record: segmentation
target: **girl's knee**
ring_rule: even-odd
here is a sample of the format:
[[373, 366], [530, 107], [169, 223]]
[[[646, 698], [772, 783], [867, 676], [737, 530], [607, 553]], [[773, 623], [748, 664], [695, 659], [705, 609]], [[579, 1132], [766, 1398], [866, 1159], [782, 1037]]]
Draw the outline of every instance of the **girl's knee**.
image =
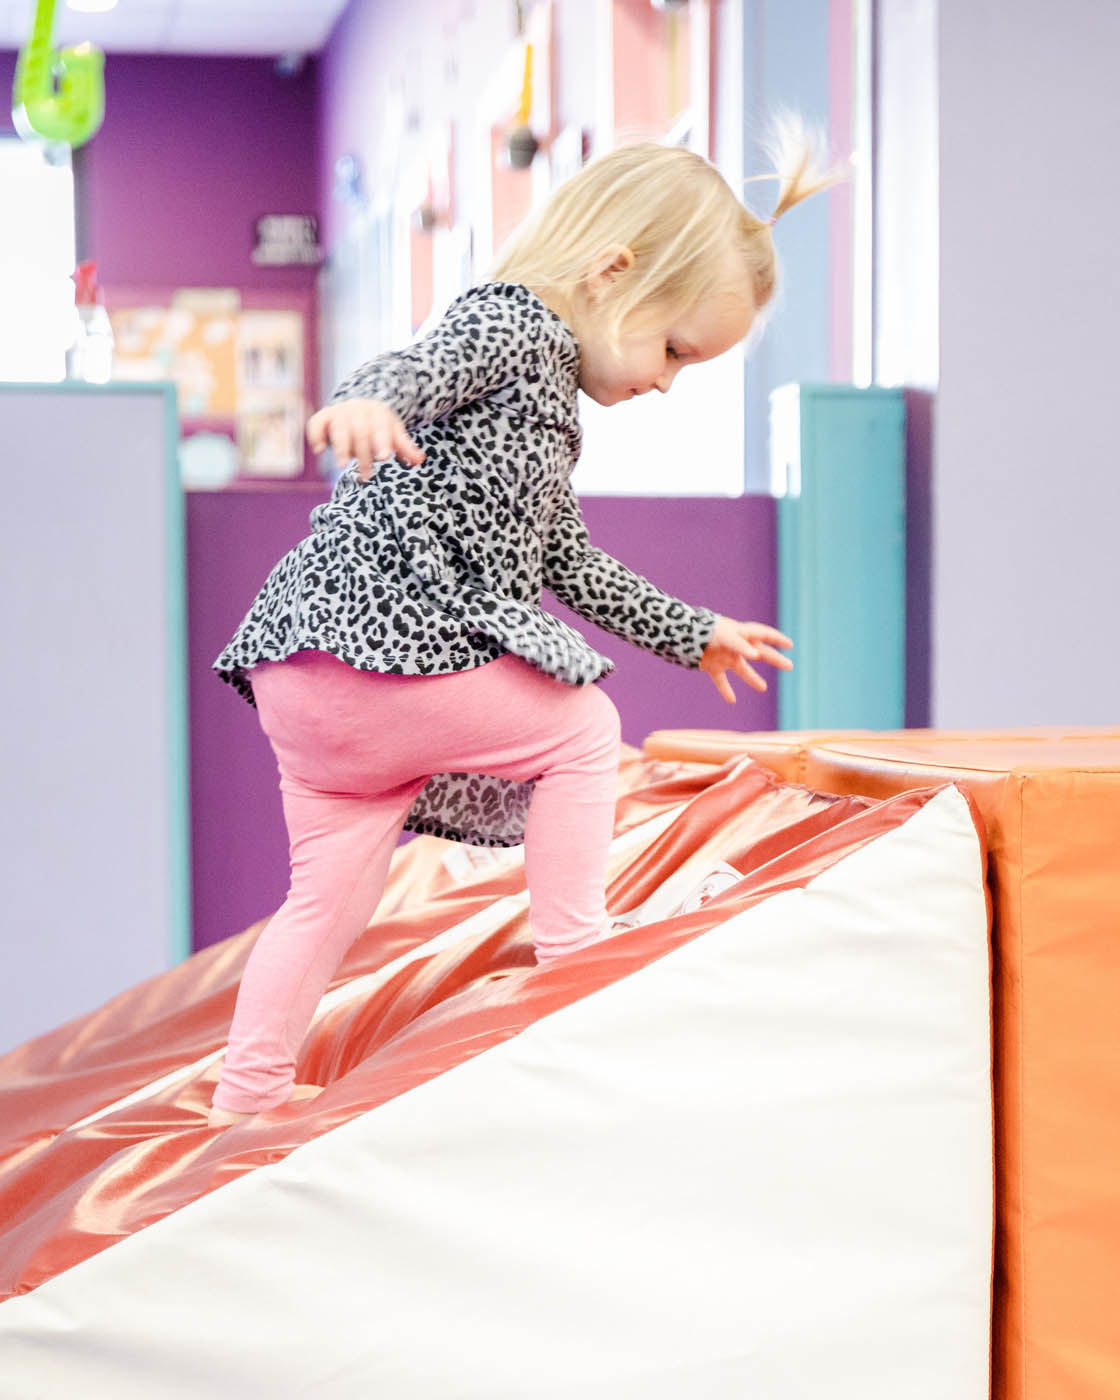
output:
[[597, 685], [590, 685], [580, 694], [584, 705], [584, 722], [589, 741], [617, 752], [621, 742], [621, 724], [618, 710], [608, 695]]

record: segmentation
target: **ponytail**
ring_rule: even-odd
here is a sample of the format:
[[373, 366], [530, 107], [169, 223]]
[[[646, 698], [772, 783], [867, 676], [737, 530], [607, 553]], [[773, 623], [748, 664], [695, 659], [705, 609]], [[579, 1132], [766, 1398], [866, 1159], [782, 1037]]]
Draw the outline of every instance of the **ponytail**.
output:
[[806, 126], [799, 114], [786, 111], [777, 114], [772, 120], [770, 133], [763, 147], [773, 163], [773, 174], [759, 178], [777, 179], [779, 185], [777, 202], [770, 217], [772, 223], [800, 202], [845, 178], [847, 173], [842, 167], [824, 165], [823, 151], [825, 143], [820, 133]]
[[747, 182], [778, 180], [778, 199], [769, 218], [761, 218], [744, 204], [739, 229], [741, 244], [753, 285], [756, 304], [760, 310], [773, 301], [778, 281], [778, 264], [772, 236], [774, 223], [796, 205], [847, 177], [844, 166], [828, 166], [824, 160], [825, 141], [820, 133], [808, 127], [799, 114], [787, 111], [776, 114], [770, 124], [770, 132], [762, 146], [774, 166], [771, 173], [752, 177]]

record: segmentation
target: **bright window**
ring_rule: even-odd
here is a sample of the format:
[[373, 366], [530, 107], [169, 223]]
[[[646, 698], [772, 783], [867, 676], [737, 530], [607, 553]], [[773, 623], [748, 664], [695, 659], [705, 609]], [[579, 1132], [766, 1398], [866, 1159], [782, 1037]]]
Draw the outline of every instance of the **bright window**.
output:
[[60, 381], [65, 375], [65, 351], [72, 336], [74, 289], [70, 278], [75, 265], [74, 190], [69, 148], [56, 145], [46, 146], [13, 138], [0, 138], [0, 206], [5, 212], [0, 224], [0, 381]]
[[606, 408], [580, 396], [580, 413], [584, 434], [583, 449], [572, 480], [574, 488], [581, 494], [664, 496], [711, 495], [737, 496], [743, 492], [743, 451], [744, 375], [743, 348], [738, 345], [712, 361], [684, 367], [665, 396], [656, 392]]

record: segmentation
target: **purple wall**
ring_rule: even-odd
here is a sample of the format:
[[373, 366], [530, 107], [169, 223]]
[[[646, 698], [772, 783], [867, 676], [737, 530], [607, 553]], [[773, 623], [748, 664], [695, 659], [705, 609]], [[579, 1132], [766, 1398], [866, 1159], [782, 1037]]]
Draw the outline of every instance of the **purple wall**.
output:
[[0, 52], [0, 124], [0, 135], [13, 135], [14, 129], [11, 119], [11, 97], [17, 55], [11, 51], [5, 50]]
[[[105, 283], [133, 287], [219, 286], [261, 290], [314, 287], [315, 269], [257, 267], [250, 261], [251, 220], [266, 212], [316, 212], [319, 205], [317, 145], [318, 73], [313, 61], [294, 77], [279, 76], [271, 59], [157, 55], [109, 54], [106, 60], [106, 107], [103, 127], [76, 155], [84, 190], [81, 205], [85, 256], [98, 258]], [[9, 100], [17, 55], [0, 51], [0, 131], [12, 132]]]
[[[303, 487], [190, 493], [186, 501], [190, 614], [190, 698], [192, 722], [192, 822], [195, 947], [206, 946], [273, 912], [284, 897], [287, 879], [286, 843], [274, 762], [253, 710], [209, 672], [211, 662], [224, 646], [274, 561], [306, 533], [308, 513], [326, 491]], [[759, 618], [773, 617], [774, 507], [770, 498], [694, 499], [675, 502], [599, 497], [582, 503], [593, 540], [668, 590], [719, 611]], [[618, 670], [604, 685], [622, 713], [624, 739], [636, 745], [654, 728], [694, 726], [753, 729], [774, 727], [773, 691], [762, 697], [740, 686], [740, 700], [732, 709], [718, 696], [706, 675], [674, 667], [580, 621], [558, 605], [554, 607], [617, 662]], [[672, 531], [664, 528], [671, 511]]]
[[17, 55], [14, 51], [0, 49], [0, 135], [11, 136], [16, 133], [11, 119], [11, 99], [14, 80]]
[[308, 289], [314, 285], [314, 268], [259, 268], [250, 261], [252, 220], [267, 212], [314, 212], [317, 207], [316, 135], [316, 68], [311, 63], [297, 77], [278, 76], [270, 59], [109, 55], [106, 64], [106, 115], [103, 127], [82, 152], [88, 256], [98, 258], [107, 285]]
[[[664, 589], [690, 602], [736, 618], [772, 621], [776, 618], [775, 541], [775, 504], [772, 498], [749, 496], [731, 499], [693, 497], [679, 499], [586, 497], [580, 502], [594, 542]], [[624, 741], [638, 746], [653, 729], [680, 727], [768, 729], [776, 726], [776, 688], [761, 695], [734, 681], [739, 699], [733, 708], [720, 697], [707, 674], [675, 667], [583, 621], [554, 601], [551, 606], [615, 662], [617, 669], [603, 684], [620, 711]]]
[[191, 820], [194, 947], [204, 947], [275, 911], [284, 898], [287, 874], [287, 847], [274, 761], [253, 709], [212, 673], [211, 663], [223, 649], [270, 569], [307, 531], [307, 514], [326, 494], [326, 488], [294, 485], [285, 487], [188, 492], [186, 499], [188, 594], [189, 699], [191, 730]]
[[[188, 56], [109, 54], [106, 59], [106, 110], [102, 128], [75, 156], [79, 257], [96, 259], [109, 306], [142, 304], [188, 287], [237, 289], [248, 306], [285, 306], [303, 311], [308, 330], [305, 378], [309, 403], [318, 386], [316, 267], [259, 267], [251, 261], [253, 221], [263, 213], [316, 213], [318, 209], [317, 136], [318, 74], [314, 61], [293, 77], [279, 76], [271, 59]], [[16, 55], [0, 52], [0, 91], [10, 93]], [[2, 121], [11, 129], [5, 100]]]

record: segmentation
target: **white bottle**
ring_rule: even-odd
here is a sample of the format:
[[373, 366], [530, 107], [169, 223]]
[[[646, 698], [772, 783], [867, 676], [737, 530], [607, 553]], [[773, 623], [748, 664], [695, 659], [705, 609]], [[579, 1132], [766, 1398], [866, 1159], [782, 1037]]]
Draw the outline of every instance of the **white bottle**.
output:
[[74, 274], [75, 290], [75, 339], [67, 353], [67, 378], [93, 383], [106, 384], [111, 378], [114, 341], [111, 322], [104, 304], [104, 295], [98, 284], [96, 262], [79, 263]]

